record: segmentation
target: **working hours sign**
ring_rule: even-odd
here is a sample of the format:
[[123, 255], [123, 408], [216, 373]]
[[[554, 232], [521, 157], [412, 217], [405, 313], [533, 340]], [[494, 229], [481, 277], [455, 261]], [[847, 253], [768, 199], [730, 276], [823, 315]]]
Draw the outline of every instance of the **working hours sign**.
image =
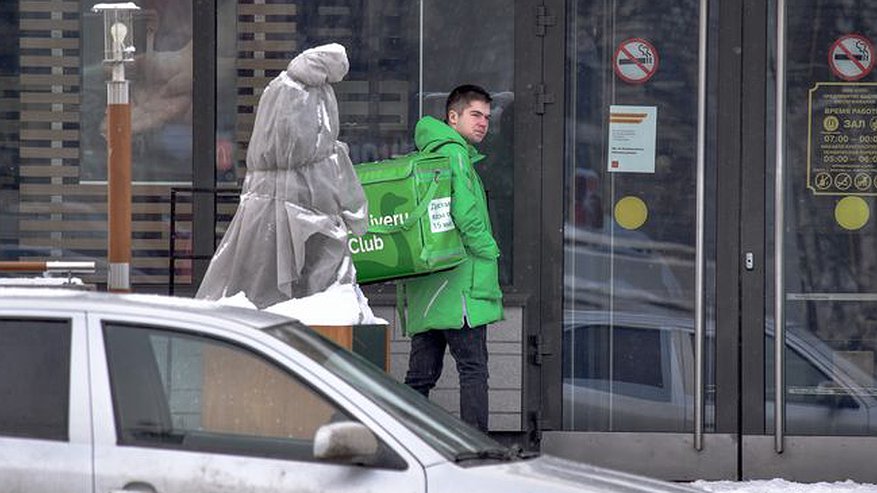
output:
[[877, 83], [834, 83], [818, 82], [809, 92], [809, 119], [807, 161], [807, 186], [815, 195], [877, 195]]

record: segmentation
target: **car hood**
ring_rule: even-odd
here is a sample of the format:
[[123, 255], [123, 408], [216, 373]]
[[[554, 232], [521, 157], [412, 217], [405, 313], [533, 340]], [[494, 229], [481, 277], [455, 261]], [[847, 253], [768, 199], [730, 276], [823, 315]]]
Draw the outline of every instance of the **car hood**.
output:
[[702, 491], [685, 485], [672, 483], [575, 462], [546, 455], [534, 459], [505, 463], [488, 464], [466, 467], [451, 463], [443, 463], [428, 468], [429, 491], [445, 492], [476, 491], [484, 491], [508, 493], [537, 491], [544, 493], [581, 491], [627, 493], [693, 493]]

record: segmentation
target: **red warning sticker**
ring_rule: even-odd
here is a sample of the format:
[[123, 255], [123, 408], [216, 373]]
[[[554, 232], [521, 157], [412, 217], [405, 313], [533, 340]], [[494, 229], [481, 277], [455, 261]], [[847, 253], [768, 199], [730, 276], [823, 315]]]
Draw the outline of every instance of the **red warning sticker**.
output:
[[658, 52], [650, 42], [641, 38], [630, 38], [620, 43], [614, 54], [614, 69], [619, 78], [626, 82], [633, 84], [642, 84], [649, 80], [657, 71], [659, 59]]
[[838, 38], [832, 45], [829, 51], [829, 65], [833, 73], [838, 77], [847, 81], [856, 81], [868, 75], [874, 67], [873, 45], [870, 40], [859, 34], [847, 34]]

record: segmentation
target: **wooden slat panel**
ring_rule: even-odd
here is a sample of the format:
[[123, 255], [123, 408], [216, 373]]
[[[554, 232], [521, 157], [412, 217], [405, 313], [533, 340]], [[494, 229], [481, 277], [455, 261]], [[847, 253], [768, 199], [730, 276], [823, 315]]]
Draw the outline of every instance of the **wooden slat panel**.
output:
[[260, 70], [275, 70], [282, 71], [286, 69], [289, 63], [289, 60], [279, 59], [237, 59], [237, 68], [241, 69]]
[[237, 84], [239, 88], [246, 88], [248, 87], [261, 89], [268, 85], [275, 76], [264, 76], [262, 77], [237, 77]]
[[[33, 237], [20, 240], [21, 246], [27, 246], [45, 248], [53, 248], [78, 251], [89, 250], [96, 250], [101, 251], [107, 249], [107, 242], [105, 238], [52, 238], [48, 237], [42, 238], [34, 238]], [[132, 249], [137, 250], [153, 250], [166, 251], [168, 246], [166, 239], [132, 239]], [[177, 244], [176, 248], [182, 250], [188, 242], [180, 240]]]
[[238, 4], [238, 15], [281, 15], [294, 16], [297, 12], [297, 6], [294, 4]]
[[79, 113], [70, 111], [21, 111], [20, 118], [22, 122], [68, 122], [79, 123]]
[[80, 83], [80, 79], [78, 75], [47, 75], [21, 74], [20, 79], [22, 86], [50, 86], [54, 85], [69, 86], [78, 86]]
[[[20, 101], [16, 98], [0, 98], [0, 112], [7, 113], [12, 112], [16, 112], [20, 110]], [[10, 122], [10, 120], [0, 120], [0, 121], [5, 122]]]
[[[168, 285], [168, 276], [141, 276], [133, 273], [132, 278], [132, 282], [137, 284], [152, 285]], [[191, 284], [191, 276], [188, 275], [184, 276], [177, 273], [176, 284], [178, 286]]]
[[[21, 220], [18, 225], [22, 231], [70, 232], [87, 231], [104, 231], [107, 227], [107, 221], [82, 221], [60, 220]], [[132, 221], [131, 226], [133, 232], [169, 232], [169, 224], [164, 221]]]
[[37, 67], [79, 67], [79, 57], [61, 57], [39, 56], [20, 56], [20, 62], [22, 66]]
[[[132, 260], [132, 267], [139, 268], [143, 268], [158, 269], [167, 268], [169, 264], [167, 257], [163, 258], [157, 257], [137, 257]], [[183, 260], [178, 260], [177, 268], [179, 268]], [[164, 282], [168, 282], [166, 277]]]
[[[20, 175], [23, 177], [75, 177], [79, 176], [79, 166], [73, 166], [27, 165], [22, 165], [19, 169]], [[22, 153], [22, 157], [35, 157], [33, 156], [25, 156]], [[77, 148], [70, 150], [78, 152]]]
[[79, 21], [71, 19], [70, 20], [54, 19], [40, 19], [22, 18], [19, 22], [19, 28], [23, 31], [50, 31], [54, 30], [73, 31], [79, 31]]
[[[364, 116], [369, 114], [369, 102], [353, 102], [347, 101], [345, 102], [339, 102], [339, 115]], [[342, 117], [342, 122], [344, 119]]]
[[[95, 202], [91, 203], [79, 202], [22, 202], [19, 206], [20, 212], [31, 214], [75, 214], [92, 213], [99, 214], [106, 213], [107, 209], [107, 202]], [[170, 213], [170, 205], [168, 202], [164, 203], [150, 203], [136, 202], [132, 204], [132, 213], [137, 214], [160, 214], [164, 215]], [[176, 215], [182, 215], [191, 214], [192, 210], [190, 203], [178, 203], [176, 206]]]
[[20, 135], [21, 140], [46, 141], [78, 141], [80, 136], [78, 130], [60, 130], [38, 129], [32, 129], [26, 128], [21, 130]]
[[[69, 184], [59, 185], [51, 184], [23, 184], [21, 188], [21, 193], [25, 194], [40, 195], [68, 195], [91, 196], [106, 196], [106, 184]], [[166, 185], [144, 184], [134, 184], [132, 187], [132, 193], [135, 197], [144, 196], [155, 196], [161, 198], [169, 198], [170, 194], [170, 186]]]
[[75, 38], [21, 38], [19, 41], [19, 46], [24, 49], [70, 49], [72, 50], [79, 49], [79, 40]]
[[243, 52], [265, 51], [293, 53], [297, 51], [296, 44], [294, 41], [281, 40], [243, 40], [238, 42], [238, 51]]
[[319, 15], [328, 15], [339, 16], [350, 15], [351, 11], [350, 7], [344, 6], [319, 6], [318, 11]]
[[79, 8], [79, 1], [41, 0], [37, 1], [31, 0], [19, 0], [19, 11], [24, 12], [78, 12]]
[[296, 32], [296, 23], [292, 22], [243, 22], [238, 24], [238, 29], [239, 33], [292, 33]]
[[237, 104], [240, 106], [257, 106], [260, 96], [261, 95], [239, 95], [237, 99]]
[[[79, 104], [80, 100], [80, 94], [69, 92], [62, 93], [46, 92], [22, 92], [20, 95], [20, 99], [22, 103], [35, 103], [58, 104]], [[78, 64], [78, 59], [76, 63]]]
[[[52, 159], [78, 159], [79, 155], [79, 148], [53, 148], [45, 147], [35, 148], [22, 146], [20, 152], [21, 158]], [[58, 168], [56, 165], [54, 168]]]
[[[49, 13], [65, 12], [75, 14], [80, 12], [80, 1], [36, 0], [22, 0], [18, 2], [20, 13], [36, 13], [19, 18], [18, 27], [23, 31], [36, 31], [33, 36], [18, 39], [22, 52], [19, 59], [23, 73], [18, 77], [0, 79], [0, 83], [20, 92], [15, 101], [20, 104], [19, 116], [14, 123], [23, 127], [20, 131], [20, 157], [34, 163], [21, 166], [20, 175], [29, 179], [62, 178], [74, 182], [80, 171], [78, 166], [51, 166], [50, 161], [58, 158], [74, 162], [79, 158], [78, 142], [82, 134], [77, 130], [48, 129], [48, 123], [80, 123], [81, 77], [77, 72], [81, 62], [77, 55], [80, 48], [80, 20], [76, 15], [68, 15], [63, 18], [50, 18]], [[106, 238], [82, 238], [76, 233], [96, 230], [101, 237], [106, 234], [107, 186], [102, 184], [23, 183], [20, 188], [19, 228], [24, 234], [38, 236], [21, 238], [20, 244], [70, 251], [93, 252], [100, 256], [107, 250]], [[164, 256], [167, 249], [168, 222], [170, 186], [163, 184], [134, 185], [132, 212], [150, 220], [136, 220], [132, 222], [132, 231], [158, 237], [153, 239], [133, 239], [132, 248], [139, 256], [132, 258], [132, 267], [156, 271], [156, 275], [142, 275], [132, 272], [132, 280], [137, 283], [167, 284], [167, 260]], [[62, 141], [69, 147], [44, 147], [26, 143]], [[180, 203], [177, 207], [178, 214], [191, 216], [192, 204]], [[177, 249], [191, 248], [191, 240], [179, 240], [176, 244]], [[48, 68], [62, 69], [69, 73], [48, 74]], [[105, 282], [105, 272], [93, 278], [97, 282]], [[66, 37], [52, 37], [50, 33], [64, 31]], [[66, 50], [61, 57], [47, 50]], [[191, 275], [179, 277], [180, 282], [191, 281]], [[64, 87], [65, 92], [48, 91], [59, 86]], [[57, 215], [49, 219], [41, 219], [36, 215]], [[59, 104], [62, 111], [49, 111]], [[70, 216], [89, 220], [69, 220]], [[156, 202], [137, 202], [145, 198]], [[0, 111], [6, 102], [0, 99]]]
[[348, 28], [317, 28], [317, 37], [322, 38], [345, 38], [353, 36], [353, 31]]

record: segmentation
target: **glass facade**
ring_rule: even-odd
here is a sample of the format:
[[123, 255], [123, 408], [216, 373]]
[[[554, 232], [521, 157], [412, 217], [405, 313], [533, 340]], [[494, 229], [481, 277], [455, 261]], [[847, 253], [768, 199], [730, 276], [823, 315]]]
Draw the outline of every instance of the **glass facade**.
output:
[[[462, 82], [485, 86], [494, 97], [489, 135], [479, 149], [488, 157], [478, 167], [486, 189], [492, 222], [501, 249], [500, 274], [514, 335], [499, 342], [525, 377], [512, 388], [497, 389], [523, 402], [521, 431], [550, 429], [578, 436], [605, 434], [727, 435], [738, 452], [737, 438], [783, 432], [795, 437], [874, 436], [877, 340], [873, 209], [877, 188], [877, 84], [874, 73], [877, 8], [864, 0], [760, 1], [683, 0], [659, 5], [641, 0], [545, 0], [536, 8], [524, 1], [402, 0], [215, 0], [216, 31], [204, 32], [194, 0], [141, 0], [134, 24], [135, 60], [126, 66], [132, 109], [133, 234], [132, 289], [193, 294], [199, 282], [195, 252], [212, 251], [233, 216], [247, 167], [247, 147], [262, 89], [302, 50], [330, 42], [346, 46], [351, 70], [336, 86], [343, 140], [355, 164], [412, 152], [414, 124], [425, 114], [441, 117], [447, 92]], [[0, 260], [96, 260], [99, 270], [84, 279], [103, 290], [107, 275], [107, 68], [102, 62], [102, 22], [90, 3], [74, 0], [0, 2], [0, 27], [7, 41], [0, 46]], [[207, 202], [192, 197], [217, 192], [214, 224], [197, 224]], [[216, 105], [199, 104], [203, 84], [215, 84]], [[775, 429], [776, 395], [784, 398], [782, 430]], [[367, 287], [388, 305], [390, 286]], [[206, 56], [216, 73], [194, 73]], [[774, 341], [782, 341], [782, 363], [775, 361]], [[779, 189], [773, 185], [777, 170], [784, 174]]]
[[[246, 172], [246, 147], [262, 88], [305, 48], [336, 41], [346, 47], [352, 65], [346, 78], [335, 87], [341, 114], [341, 139], [349, 145], [353, 163], [378, 160], [413, 151], [413, 127], [421, 115], [441, 116], [445, 96], [458, 83], [483, 85], [496, 97], [490, 134], [480, 149], [489, 157], [481, 167], [496, 233], [503, 252], [501, 276], [505, 284], [511, 281], [515, 162], [513, 154], [514, 9], [494, 0], [493, 30], [472, 30], [468, 3], [348, 0], [331, 3], [311, 1], [263, 2], [217, 0], [215, 185], [223, 191], [217, 198], [218, 237], [235, 211], [236, 192]], [[7, 37], [17, 41], [0, 48], [4, 106], [0, 202], [0, 258], [7, 260], [97, 260], [99, 269], [89, 282], [105, 284], [107, 147], [105, 118], [107, 69], [102, 62], [102, 20], [86, 2], [49, 2], [5, 2], [0, 15]], [[147, 289], [162, 289], [170, 283], [194, 290], [190, 258], [193, 250], [191, 189], [211, 186], [193, 183], [194, 166], [213, 166], [193, 155], [193, 30], [192, 1], [143, 0], [135, 19], [135, 61], [126, 66], [132, 112], [133, 236], [132, 285]], [[168, 269], [173, 234], [174, 279]], [[460, 49], [461, 40], [479, 50]]]
[[[4, 30], [2, 91], [4, 108], [3, 119], [0, 206], [0, 257], [4, 260], [96, 260], [99, 272], [87, 281], [103, 284], [106, 280], [107, 216], [107, 175], [106, 106], [108, 70], [103, 63], [103, 22], [100, 14], [91, 12], [92, 5], [79, 1], [33, 2], [5, 2], [0, 13]], [[143, 285], [166, 285], [169, 213], [168, 196], [171, 185], [192, 183], [192, 1], [144, 0], [134, 22], [136, 56], [126, 68], [132, 114], [133, 242], [132, 283]]]

